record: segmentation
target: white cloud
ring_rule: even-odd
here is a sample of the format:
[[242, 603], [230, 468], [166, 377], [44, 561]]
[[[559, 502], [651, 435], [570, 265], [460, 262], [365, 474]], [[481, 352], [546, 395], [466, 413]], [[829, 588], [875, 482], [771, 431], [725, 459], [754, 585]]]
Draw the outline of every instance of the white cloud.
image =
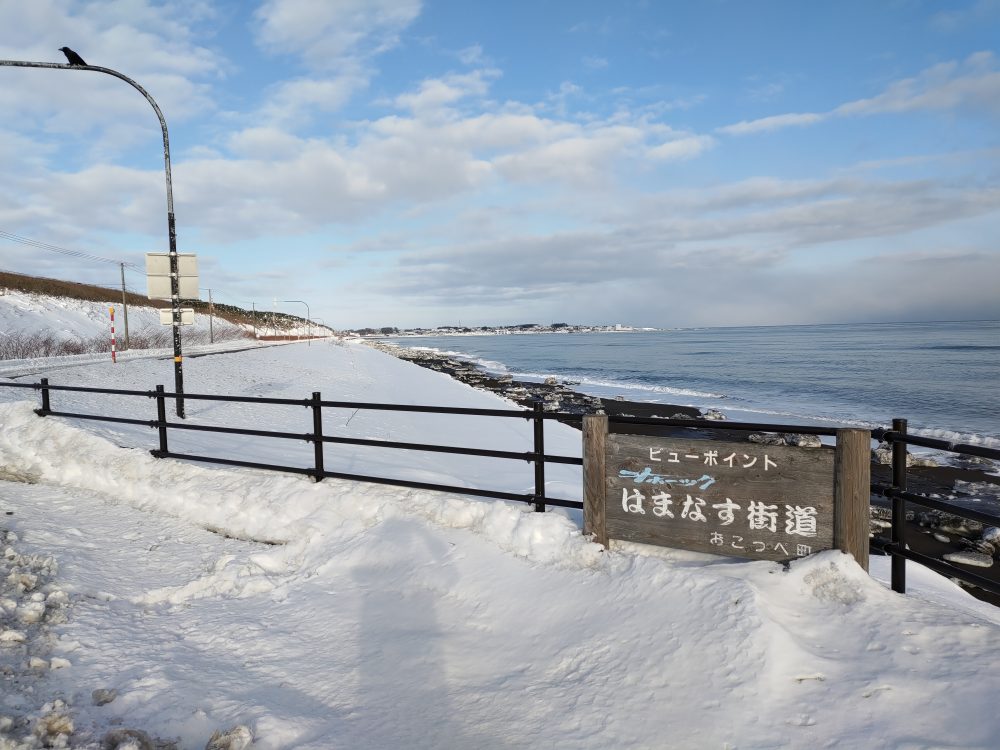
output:
[[828, 115], [813, 113], [790, 113], [779, 115], [771, 116], [748, 121], [744, 121], [731, 125], [719, 127], [718, 132], [730, 135], [743, 135], [762, 132], [768, 132], [789, 127], [810, 125], [825, 120]]
[[318, 112], [330, 112], [338, 110], [350, 99], [353, 94], [367, 86], [368, 82], [367, 75], [360, 71], [344, 71], [333, 79], [300, 78], [279, 82], [268, 91], [266, 101], [260, 109], [258, 117], [270, 123], [291, 128], [301, 127], [311, 122], [311, 118]]
[[[841, 179], [788, 182], [763, 178], [693, 191], [677, 191], [631, 204], [601, 194], [577, 207], [584, 224], [573, 230], [531, 232], [532, 215], [488, 213], [456, 228], [453, 240], [436, 239], [433, 251], [411, 235], [411, 249], [369, 290], [444, 310], [440, 318], [451, 319], [447, 311], [486, 306], [525, 305], [544, 297], [547, 309], [566, 311], [558, 316], [594, 321], [595, 306], [607, 299], [619, 318], [652, 324], [682, 324], [641, 314], [663, 314], [670, 303], [684, 321], [714, 324], [859, 319], [887, 315], [855, 289], [875, 287], [861, 260], [838, 260], [843, 248], [871, 246], [894, 258], [895, 271], [879, 269], [878, 278], [912, 278], [919, 289], [937, 285], [925, 298], [928, 310], [939, 309], [961, 287], [945, 272], [954, 256], [929, 250], [922, 266], [899, 249], [915, 246], [921, 230], [948, 227], [948, 236], [960, 236], [962, 221], [1000, 221], [1000, 187], [953, 187], [928, 181], [893, 183]], [[978, 273], [1000, 268], [1000, 256], [986, 251], [989, 243], [972, 244]], [[974, 278], [970, 298], [996, 312], [1000, 303], [985, 293], [990, 284]], [[824, 259], [822, 272], [803, 271], [816, 263], [788, 263], [789, 256], [808, 253]], [[748, 306], [742, 315], [722, 299]], [[711, 288], [713, 303], [706, 306], [700, 295]], [[670, 295], [657, 294], [669, 278]], [[851, 304], [837, 303], [837, 293]], [[550, 205], [537, 212], [548, 216]]]
[[466, 97], [484, 96], [488, 92], [490, 80], [499, 76], [499, 71], [493, 69], [473, 71], [465, 74], [451, 74], [440, 78], [423, 80], [417, 91], [400, 95], [395, 100], [395, 105], [402, 109], [407, 109], [417, 112], [436, 109], [453, 104]]
[[[228, 147], [233, 154], [241, 158], [272, 161], [296, 157], [302, 152], [306, 144], [303, 140], [282, 129], [271, 126], [264, 126], [245, 129], [232, 134], [228, 140]], [[202, 156], [192, 156], [189, 160], [194, 162], [205, 161], [215, 161], [222, 158], [218, 153]]]
[[298, 56], [315, 69], [333, 69], [346, 57], [366, 57], [390, 49], [398, 43], [399, 34], [418, 17], [421, 7], [421, 0], [331, 0], [320, 2], [313, 0], [266, 0], [254, 14], [258, 23], [257, 36], [260, 44], [270, 51]]
[[581, 187], [604, 185], [605, 187], [616, 161], [627, 155], [629, 150], [643, 142], [644, 134], [640, 128], [633, 126], [604, 126], [590, 129], [582, 129], [575, 135], [558, 139], [511, 154], [502, 155], [495, 160], [498, 171], [508, 179], [515, 181], [554, 181], [574, 184]]
[[986, 113], [991, 116], [1000, 115], [1000, 72], [997, 68], [996, 59], [992, 52], [982, 51], [971, 55], [961, 62], [946, 62], [928, 68], [916, 76], [896, 81], [876, 96], [844, 103], [826, 113], [788, 113], [751, 120], [717, 128], [717, 132], [735, 136], [774, 131], [789, 127], [813, 125], [834, 116], [845, 117], [933, 110], [966, 110]]
[[301, 61], [312, 71], [310, 75], [298, 79], [281, 81], [271, 87], [258, 115], [270, 122], [298, 128], [310, 123], [315, 113], [336, 111], [349, 101], [354, 94], [366, 88], [375, 72], [371, 65], [374, 57], [399, 44], [399, 34], [418, 17], [421, 7], [421, 0], [331, 0], [327, 3], [308, 0], [266, 0], [255, 12], [257, 44], [272, 53], [290, 55]]
[[950, 62], [932, 66], [915, 77], [902, 80], [894, 83], [878, 96], [846, 103], [835, 109], [834, 113], [843, 116], [869, 115], [883, 113], [897, 113], [921, 110], [967, 109], [987, 111], [994, 115], [1000, 115], [1000, 72], [996, 66], [996, 60], [991, 52], [980, 52], [969, 56], [963, 63]]
[[715, 139], [706, 135], [679, 138], [651, 148], [647, 152], [650, 157], [657, 160], [678, 160], [694, 158], [715, 145]]

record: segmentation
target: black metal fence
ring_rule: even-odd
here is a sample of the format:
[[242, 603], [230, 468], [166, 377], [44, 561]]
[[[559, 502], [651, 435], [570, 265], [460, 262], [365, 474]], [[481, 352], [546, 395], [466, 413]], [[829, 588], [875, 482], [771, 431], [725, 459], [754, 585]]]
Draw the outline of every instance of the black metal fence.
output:
[[[307, 475], [318, 481], [329, 477], [529, 503], [540, 513], [550, 506], [581, 509], [583, 502], [546, 496], [545, 466], [549, 463], [582, 466], [582, 458], [546, 454], [544, 447], [544, 420], [578, 423], [583, 419], [579, 414], [544, 411], [541, 402], [534, 403], [532, 410], [447, 407], [323, 400], [317, 391], [307, 399], [171, 393], [158, 384], [153, 391], [51, 385], [46, 377], [35, 383], [0, 383], [0, 387], [24, 388], [40, 391], [41, 403], [36, 414], [146, 426], [158, 431], [158, 447], [150, 451], [154, 456]], [[521, 452], [325, 435], [323, 431], [323, 408], [442, 414], [528, 420], [533, 424], [532, 450]], [[526, 494], [332, 471], [325, 469], [324, 445], [337, 444], [495, 458], [528, 462], [534, 464], [534, 492]], [[937, 450], [1000, 460], [1000, 450], [908, 435], [906, 419], [895, 419], [891, 429], [879, 428], [872, 431], [872, 437], [892, 445], [892, 484], [872, 483], [872, 493], [892, 500], [891, 533], [889, 540], [874, 540], [873, 547], [892, 556], [892, 590], [905, 594], [905, 560], [914, 560], [940, 573], [1000, 595], [1000, 583], [909, 549], [906, 543], [906, 503], [913, 503], [993, 526], [1000, 526], [1000, 517], [907, 491], [906, 445], [916, 445]], [[233, 402], [306, 407], [312, 411], [312, 432], [301, 433], [196, 424], [167, 420], [166, 400], [182, 398], [193, 401]], [[170, 451], [169, 430], [184, 430], [304, 441], [313, 445], [313, 467], [305, 468]], [[157, 418], [148, 420], [52, 410], [51, 398], [52, 391], [92, 393], [155, 399]], [[804, 425], [610, 416], [613, 431], [627, 431], [630, 426], [671, 427], [700, 430], [746, 432], [772, 432], [836, 436], [836, 429]]]
[[[26, 388], [41, 391], [41, 406], [34, 411], [41, 416], [55, 416], [145, 426], [158, 430], [158, 447], [150, 451], [152, 456], [307, 475], [319, 482], [328, 477], [531, 503], [536, 511], [544, 512], [547, 506], [582, 508], [582, 502], [547, 496], [545, 490], [545, 463], [582, 465], [581, 458], [546, 454], [544, 450], [544, 419], [574, 419], [573, 415], [544, 412], [540, 402], [530, 410], [465, 408], [323, 400], [317, 391], [306, 399], [219, 395], [166, 392], [161, 384], [151, 391], [51, 385], [46, 377], [37, 383], [0, 383], [4, 387]], [[533, 422], [533, 445], [530, 451], [519, 452], [325, 435], [323, 431], [323, 408], [408, 412], [521, 419]], [[325, 444], [342, 444], [524, 461], [534, 463], [534, 493], [518, 493], [331, 471], [325, 470]], [[232, 402], [307, 407], [312, 411], [312, 432], [302, 433], [210, 425], [167, 420], [166, 400], [181, 398], [190, 401]], [[308, 468], [170, 451], [168, 434], [172, 429], [304, 441], [313, 445], [313, 466]], [[53, 410], [50, 397], [53, 391], [107, 394], [154, 399], [156, 404], [156, 419], [149, 420]]]
[[908, 548], [906, 522], [908, 502], [982, 523], [986, 526], [1000, 526], [1000, 516], [981, 512], [924, 495], [907, 492], [907, 445], [913, 445], [949, 452], [1000, 460], [1000, 450], [967, 444], [958, 444], [944, 440], [908, 435], [906, 419], [893, 419], [892, 429], [878, 429], [873, 431], [873, 437], [892, 445], [892, 484], [873, 483], [872, 492], [892, 500], [891, 535], [887, 542], [876, 540], [875, 547], [892, 556], [891, 571], [891, 584], [894, 591], [905, 594], [906, 586], [905, 560], [913, 560], [941, 574], [979, 587], [1000, 596], [1000, 583], [929, 556], [914, 551]]

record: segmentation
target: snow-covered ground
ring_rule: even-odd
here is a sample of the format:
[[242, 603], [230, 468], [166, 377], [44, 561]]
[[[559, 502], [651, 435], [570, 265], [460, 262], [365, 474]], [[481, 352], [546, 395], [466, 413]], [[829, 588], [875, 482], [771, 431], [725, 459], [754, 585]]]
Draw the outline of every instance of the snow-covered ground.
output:
[[[36, 392], [0, 387], [0, 523], [7, 533], [0, 637], [1, 735], [30, 748], [32, 742], [97, 748], [110, 730], [135, 729], [182, 748], [204, 748], [213, 732], [245, 727], [228, 747], [282, 748], [996, 748], [1000, 725], [992, 704], [1000, 681], [992, 659], [1000, 631], [1000, 612], [936, 575], [910, 563], [908, 596], [890, 592], [886, 560], [875, 558], [871, 577], [840, 553], [827, 551], [790, 566], [622, 545], [608, 553], [582, 536], [576, 512], [531, 513], [529, 506], [431, 492], [153, 459], [157, 433], [148, 427], [36, 417]], [[186, 391], [306, 398], [316, 390], [326, 399], [489, 407], [511, 406], [498, 398], [358, 344], [321, 342], [259, 348], [186, 360]], [[525, 451], [531, 444], [530, 424], [518, 420], [327, 409], [326, 434]], [[530, 492], [534, 475], [528, 463], [334, 445], [325, 449], [328, 469], [517, 492]], [[171, 361], [136, 358], [119, 363], [46, 363], [51, 383], [142, 389], [173, 384]], [[313, 456], [309, 443], [174, 431], [171, 450], [309, 467]], [[309, 432], [311, 416], [307, 408], [187, 401], [188, 421]], [[154, 419], [151, 400], [55, 392], [52, 408]], [[579, 499], [579, 468], [549, 465], [548, 494]], [[546, 452], [579, 456], [579, 432], [556, 423], [546, 424]]]

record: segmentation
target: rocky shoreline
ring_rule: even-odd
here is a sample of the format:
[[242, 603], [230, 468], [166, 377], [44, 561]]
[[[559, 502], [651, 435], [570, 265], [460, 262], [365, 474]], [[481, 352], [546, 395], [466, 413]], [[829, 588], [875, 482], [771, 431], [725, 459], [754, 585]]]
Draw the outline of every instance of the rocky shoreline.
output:
[[[696, 436], [708, 439], [779, 441], [785, 444], [817, 446], [819, 441], [808, 435], [758, 435], [740, 436], [724, 430], [721, 422], [726, 417], [717, 413], [704, 413], [694, 407], [600, 398], [573, 390], [575, 383], [548, 377], [544, 382], [519, 381], [508, 375], [495, 377], [474, 363], [432, 351], [408, 348], [369, 340], [368, 345], [414, 364], [446, 374], [470, 386], [493, 392], [526, 407], [540, 401], [546, 410], [579, 416], [600, 412], [613, 416], [681, 419], [720, 420], [720, 430], [699, 428]], [[951, 562], [1000, 584], [1000, 531], [977, 522], [911, 504], [907, 517], [907, 543], [914, 551]], [[908, 463], [908, 487], [911, 492], [945, 498], [956, 496], [956, 487], [999, 482], [997, 476], [986, 472], [996, 468], [990, 463], [963, 462], [961, 466], [939, 466], [935, 462], [916, 459]], [[872, 495], [871, 528], [873, 538], [888, 536], [889, 502], [880, 496]], [[874, 450], [872, 466], [872, 482], [891, 483], [891, 469], [886, 451]], [[632, 425], [627, 429], [634, 433], [667, 435], [683, 433], [691, 437], [691, 431], [683, 428]], [[1000, 597], [975, 587], [966, 587], [973, 595], [1000, 607]], [[575, 420], [567, 423], [579, 427]]]

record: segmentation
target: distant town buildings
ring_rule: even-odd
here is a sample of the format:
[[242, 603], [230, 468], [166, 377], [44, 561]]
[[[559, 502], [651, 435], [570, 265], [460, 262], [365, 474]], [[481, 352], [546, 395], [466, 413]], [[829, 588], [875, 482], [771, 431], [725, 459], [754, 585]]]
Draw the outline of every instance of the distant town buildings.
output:
[[348, 332], [358, 336], [367, 337], [445, 336], [476, 335], [508, 335], [550, 333], [566, 334], [575, 333], [655, 331], [660, 329], [634, 327], [621, 324], [607, 325], [573, 325], [565, 323], [539, 324], [533, 322], [515, 325], [470, 327], [462, 326], [441, 326], [434, 328], [418, 328], [400, 329], [396, 327], [366, 328], [356, 329]]

